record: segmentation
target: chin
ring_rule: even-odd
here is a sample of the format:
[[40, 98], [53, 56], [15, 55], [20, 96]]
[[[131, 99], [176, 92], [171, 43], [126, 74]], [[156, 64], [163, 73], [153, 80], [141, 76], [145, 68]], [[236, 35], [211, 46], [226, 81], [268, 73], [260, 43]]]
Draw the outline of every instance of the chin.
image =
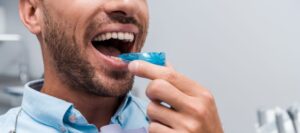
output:
[[128, 72], [124, 71], [112, 71], [110, 72], [106, 72], [106, 74], [99, 74], [99, 75], [95, 82], [94, 80], [95, 88], [92, 90], [91, 90], [95, 95], [109, 97], [118, 97], [126, 95], [129, 91], [131, 91], [133, 86], [134, 80], [134, 76]]

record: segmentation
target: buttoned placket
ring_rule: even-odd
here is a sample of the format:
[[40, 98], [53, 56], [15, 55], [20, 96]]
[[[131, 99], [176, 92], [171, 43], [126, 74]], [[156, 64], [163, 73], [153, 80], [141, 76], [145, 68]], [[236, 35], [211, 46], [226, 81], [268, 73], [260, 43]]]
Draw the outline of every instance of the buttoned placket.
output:
[[61, 126], [60, 129], [61, 133], [66, 133], [67, 131], [67, 129], [63, 126]]
[[75, 114], [71, 114], [69, 117], [69, 121], [72, 123], [76, 123], [77, 122], [77, 118]]

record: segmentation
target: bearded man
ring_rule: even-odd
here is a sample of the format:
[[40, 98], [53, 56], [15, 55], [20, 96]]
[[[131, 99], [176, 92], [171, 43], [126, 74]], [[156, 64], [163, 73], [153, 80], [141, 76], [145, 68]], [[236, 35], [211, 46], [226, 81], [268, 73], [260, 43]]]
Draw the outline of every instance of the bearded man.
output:
[[[177, 72], [169, 64], [165, 67], [155, 65], [141, 61], [134, 61], [128, 64], [115, 58], [122, 53], [140, 52], [146, 39], [149, 20], [147, 0], [20, 0], [19, 5], [20, 18], [29, 31], [37, 36], [41, 46], [44, 64], [44, 79], [30, 82], [25, 85], [23, 100], [21, 106], [10, 110], [4, 115], [0, 117], [0, 133], [10, 132], [31, 133], [43, 132], [48, 133], [66, 132], [71, 133], [98, 133], [102, 128], [117, 123], [123, 130], [145, 128], [151, 133], [223, 133], [214, 98], [211, 93], [194, 81]], [[152, 80], [145, 91], [150, 100], [150, 104], [133, 96], [130, 92], [133, 85], [134, 75]], [[171, 107], [163, 106], [162, 102], [167, 103]]]

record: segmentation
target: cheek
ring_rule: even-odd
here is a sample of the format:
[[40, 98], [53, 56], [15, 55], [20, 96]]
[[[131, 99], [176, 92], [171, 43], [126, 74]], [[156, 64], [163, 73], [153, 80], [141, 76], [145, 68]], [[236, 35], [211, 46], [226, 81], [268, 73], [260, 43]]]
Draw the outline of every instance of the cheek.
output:
[[137, 5], [139, 5], [139, 9], [138, 14], [140, 21], [144, 29], [143, 28], [144, 32], [147, 32], [149, 23], [149, 14], [148, 7], [146, 2], [142, 0], [139, 0], [139, 4]]
[[148, 24], [149, 17], [149, 13], [148, 6], [146, 2], [141, 0], [139, 6], [140, 4], [140, 12], [143, 17], [144, 17], [143, 20], [145, 20]]
[[94, 61], [98, 61], [97, 57], [96, 54], [97, 56], [97, 51], [91, 46], [86, 46], [88, 47], [84, 48], [83, 53], [84, 54], [86, 59], [91, 63], [93, 64], [97, 62], [92, 62]]
[[61, 1], [51, 2], [51, 7], [47, 8], [52, 10], [48, 11], [51, 12], [56, 19], [58, 21], [62, 24], [66, 25], [65, 30], [68, 32], [74, 32], [78, 25], [79, 25], [80, 21], [86, 20], [89, 15], [95, 6], [95, 1], [93, 0], [65, 0]]

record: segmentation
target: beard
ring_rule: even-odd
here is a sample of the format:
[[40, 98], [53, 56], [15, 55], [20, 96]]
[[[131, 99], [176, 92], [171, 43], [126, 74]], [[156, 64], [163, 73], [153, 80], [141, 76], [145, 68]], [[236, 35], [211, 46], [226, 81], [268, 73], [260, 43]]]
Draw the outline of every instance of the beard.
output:
[[[44, 16], [45, 28], [42, 33], [44, 39], [46, 51], [47, 49], [50, 54], [51, 58], [51, 65], [57, 73], [59, 79], [70, 88], [76, 91], [82, 91], [93, 95], [105, 97], [120, 97], [126, 95], [132, 88], [134, 80], [134, 76], [126, 71], [113, 71], [100, 66], [96, 69], [88, 60], [86, 53], [80, 50], [80, 46], [75, 40], [75, 36], [68, 36], [66, 32], [68, 23], [62, 23], [63, 21], [54, 19], [47, 10], [48, 9], [44, 8]], [[92, 22], [89, 27], [94, 27]], [[90, 34], [88, 30], [86, 34]]]

